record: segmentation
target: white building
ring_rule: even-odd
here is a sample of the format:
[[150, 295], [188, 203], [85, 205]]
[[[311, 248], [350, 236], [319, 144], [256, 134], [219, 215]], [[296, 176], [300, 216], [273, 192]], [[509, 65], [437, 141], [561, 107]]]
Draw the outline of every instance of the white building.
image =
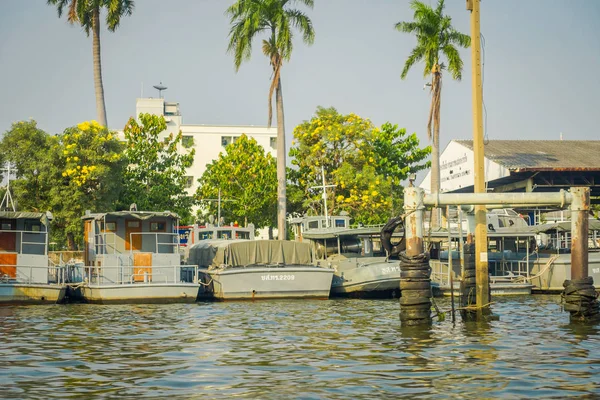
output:
[[276, 149], [277, 129], [263, 126], [223, 126], [196, 124], [184, 124], [179, 108], [179, 103], [167, 102], [161, 98], [138, 98], [136, 102], [136, 117], [141, 113], [146, 113], [164, 116], [167, 123], [167, 130], [163, 133], [167, 135], [171, 133], [176, 134], [181, 131], [183, 137], [181, 151], [188, 151], [195, 148], [194, 164], [188, 171], [188, 194], [194, 194], [198, 186], [198, 180], [206, 169], [206, 165], [217, 159], [220, 153], [225, 151], [225, 147], [243, 134], [255, 139], [261, 146], [273, 156], [276, 156]]

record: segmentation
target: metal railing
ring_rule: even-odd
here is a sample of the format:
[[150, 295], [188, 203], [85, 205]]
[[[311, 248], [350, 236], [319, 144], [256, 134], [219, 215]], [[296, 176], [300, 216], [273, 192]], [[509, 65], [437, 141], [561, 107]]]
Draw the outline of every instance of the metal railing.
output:
[[[81, 268], [83, 271], [82, 275], [83, 281], [91, 284], [104, 285], [127, 284], [148, 284], [191, 283], [197, 283], [199, 279], [198, 266], [194, 265], [151, 266], [137, 266], [129, 265], [107, 266], [86, 266], [80, 265], [73, 268]], [[142, 279], [136, 279], [136, 277], [142, 277]]]
[[[179, 233], [157, 232], [131, 232], [130, 235], [130, 253], [133, 253], [133, 239], [136, 234], [142, 236], [142, 247], [143, 245], [143, 236], [154, 236], [154, 253], [159, 254], [179, 254]], [[159, 253], [159, 246], [173, 246], [174, 248], [171, 253]], [[167, 242], [159, 242], [159, 236], [164, 236], [171, 237], [171, 241]], [[136, 250], [141, 250], [140, 248]]]
[[[0, 274], [0, 283], [15, 283], [38, 284], [56, 284], [60, 285], [65, 283], [66, 279], [66, 269], [64, 265], [55, 265], [53, 264], [46, 266], [17, 265], [0, 264], [0, 267], [15, 267], [15, 276], [13, 277], [6, 273]], [[44, 274], [46, 279], [37, 278], [38, 274], [34, 273], [40, 270], [44, 270], [48, 273]]]

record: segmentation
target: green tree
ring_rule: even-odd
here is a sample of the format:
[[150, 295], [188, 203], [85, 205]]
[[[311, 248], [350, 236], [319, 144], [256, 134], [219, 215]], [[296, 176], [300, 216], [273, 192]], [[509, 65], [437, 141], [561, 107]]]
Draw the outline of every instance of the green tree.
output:
[[192, 217], [191, 209], [194, 204], [193, 196], [189, 195], [186, 188], [188, 183], [186, 172], [188, 168], [192, 166], [195, 152], [193, 149], [186, 153], [178, 152], [182, 139], [181, 131], [176, 135], [171, 134], [160, 136], [167, 128], [165, 117], [148, 114], [139, 114], [139, 122], [131, 117], [124, 128], [126, 143], [125, 157], [128, 163], [124, 176], [124, 182], [125, 190], [121, 199], [121, 207], [128, 207], [132, 202], [137, 205], [138, 210], [153, 211], [161, 211], [168, 210], [178, 213], [183, 223], [191, 221]]
[[[432, 97], [430, 107], [427, 129], [429, 139], [432, 140], [431, 173], [431, 192], [435, 193], [440, 191], [439, 146], [440, 115], [442, 80], [442, 70], [447, 69], [455, 80], [461, 80], [463, 63], [456, 46], [468, 48], [470, 44], [470, 37], [455, 30], [451, 24], [451, 18], [444, 14], [444, 0], [439, 0], [436, 9], [420, 1], [412, 0], [411, 7], [414, 11], [413, 22], [399, 22], [395, 26], [398, 31], [415, 35], [417, 39], [417, 45], [406, 60], [400, 78], [405, 79], [410, 68], [416, 63], [422, 61], [424, 65], [424, 77], [431, 77], [430, 89]], [[432, 227], [439, 224], [436, 211], [432, 215]], [[443, 62], [442, 57], [447, 60], [447, 64]]]
[[100, 36], [100, 16], [102, 8], [106, 10], [106, 23], [109, 31], [114, 32], [119, 25], [122, 17], [131, 15], [134, 7], [134, 0], [47, 0], [47, 4], [56, 6], [59, 18], [66, 12], [68, 22], [71, 24], [76, 24], [81, 26], [88, 37], [92, 33], [93, 66], [97, 113], [100, 124], [107, 127], [107, 122], [103, 83], [102, 78]]
[[35, 121], [26, 121], [13, 124], [12, 129], [6, 132], [0, 144], [0, 156], [16, 167], [16, 179], [11, 182], [11, 189], [19, 210], [28, 211], [51, 211], [54, 217], [52, 224], [52, 238], [61, 246], [65, 244], [72, 250], [76, 249], [76, 244], [81, 241], [83, 228], [81, 217], [87, 209], [96, 212], [113, 211], [121, 189], [121, 177], [125, 163], [122, 156], [123, 146], [114, 134], [94, 121], [81, 123], [75, 127], [68, 128], [60, 135], [52, 136], [38, 128]]
[[257, 228], [272, 227], [276, 222], [276, 191], [277, 185], [276, 160], [259, 145], [255, 140], [244, 135], [226, 147], [226, 152], [219, 154], [218, 159], [207, 165], [206, 171], [198, 181], [199, 185], [196, 196], [206, 213], [217, 216], [217, 202], [201, 199], [217, 199], [220, 189], [221, 197], [224, 201], [221, 206], [221, 216], [226, 220], [243, 221], [245, 226], [251, 221]]
[[268, 97], [268, 126], [271, 127], [272, 113], [272, 97], [274, 91], [276, 96], [277, 124], [277, 224], [280, 239], [286, 239], [286, 154], [283, 99], [281, 80], [281, 71], [284, 61], [289, 61], [292, 53], [293, 43], [293, 28], [297, 29], [302, 35], [303, 41], [307, 44], [312, 44], [314, 40], [314, 30], [311, 21], [306, 14], [299, 10], [290, 7], [299, 2], [310, 8], [314, 5], [314, 0], [238, 0], [227, 9], [226, 13], [230, 18], [231, 27], [229, 35], [230, 39], [228, 49], [233, 54], [236, 71], [240, 68], [242, 61], [250, 59], [252, 51], [252, 41], [260, 34], [264, 33], [268, 36], [262, 43], [262, 51], [269, 59], [273, 74]]
[[49, 173], [61, 174], [51, 181], [57, 183], [50, 188], [50, 209], [54, 215], [53, 226], [61, 236], [66, 237], [69, 249], [74, 250], [82, 238], [83, 228], [81, 217], [88, 210], [95, 212], [104, 212], [113, 211], [122, 189], [121, 177], [123, 173], [126, 161], [123, 155], [123, 145], [118, 139], [115, 133], [109, 131], [95, 121], [79, 123], [76, 127], [67, 128], [62, 135], [52, 137], [53, 146], [50, 151], [54, 167]]
[[324, 171], [326, 183], [336, 186], [327, 190], [328, 214], [334, 214], [343, 211], [348, 211], [355, 221], [365, 224], [382, 223], [399, 211], [402, 201], [400, 182], [406, 179], [409, 174], [426, 168], [428, 164], [424, 161], [430, 152], [429, 148], [421, 149], [415, 134], [406, 136], [406, 131], [388, 123], [384, 124], [380, 130], [368, 120], [354, 114], [342, 115], [333, 108], [325, 108], [319, 107], [315, 117], [296, 127], [294, 131], [294, 142], [289, 154], [293, 158], [292, 163], [296, 168], [290, 171], [290, 177], [296, 188], [292, 191], [295, 199], [304, 198], [301, 208], [315, 215], [324, 215], [322, 196], [322, 171]]
[[18, 204], [19, 209], [31, 211], [48, 211], [48, 192], [51, 174], [51, 168], [50, 150], [52, 145], [49, 134], [38, 128], [36, 121], [30, 121], [22, 121], [14, 123], [9, 131], [5, 132], [0, 143], [0, 159], [3, 166], [7, 161], [14, 169], [16, 179], [11, 181], [11, 192], [14, 199]]

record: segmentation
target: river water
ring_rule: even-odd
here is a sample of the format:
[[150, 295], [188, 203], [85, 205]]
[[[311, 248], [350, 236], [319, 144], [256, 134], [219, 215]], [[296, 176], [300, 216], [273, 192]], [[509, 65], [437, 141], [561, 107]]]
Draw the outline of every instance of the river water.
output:
[[[561, 311], [558, 296], [531, 296], [518, 298], [496, 298], [492, 308], [501, 320], [488, 323], [452, 323], [450, 316], [426, 329], [400, 327], [398, 300], [359, 300], [231, 302], [176, 305], [69, 305], [6, 307], [0, 308], [0, 398], [167, 398], [303, 398], [308, 399], [393, 397], [428, 398], [531, 398], [600, 397], [600, 326], [587, 327], [569, 324], [568, 313]], [[450, 307], [449, 299], [437, 299], [438, 306], [444, 310]]]

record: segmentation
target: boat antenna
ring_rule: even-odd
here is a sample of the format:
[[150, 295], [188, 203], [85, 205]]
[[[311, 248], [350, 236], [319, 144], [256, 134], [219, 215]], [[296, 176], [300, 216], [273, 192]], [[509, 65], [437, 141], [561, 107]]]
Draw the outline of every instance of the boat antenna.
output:
[[13, 199], [11, 193], [10, 188], [11, 168], [10, 164], [7, 164], [6, 168], [1, 169], [4, 171], [7, 171], [7, 182], [6, 191], [3, 198], [1, 203], [0, 204], [0, 210], [8, 210], [12, 209], [13, 212], [17, 211], [16, 210]]
[[330, 187], [334, 187], [337, 185], [326, 185], [324, 168], [322, 164], [321, 167], [322, 186], [314, 186], [310, 188], [313, 189], [322, 189], [323, 191], [322, 196], [324, 203], [324, 214], [326, 222], [326, 228], [329, 228], [329, 222], [327, 206], [327, 197], [326, 188]]
[[206, 201], [217, 202], [218, 204], [217, 228], [221, 226], [221, 203], [229, 201], [230, 202], [235, 202], [238, 200], [234, 198], [230, 199], [222, 199], [221, 196], [221, 190], [219, 187], [218, 192], [218, 198], [216, 199], [207, 198], [205, 199], [200, 199], [200, 201]]

